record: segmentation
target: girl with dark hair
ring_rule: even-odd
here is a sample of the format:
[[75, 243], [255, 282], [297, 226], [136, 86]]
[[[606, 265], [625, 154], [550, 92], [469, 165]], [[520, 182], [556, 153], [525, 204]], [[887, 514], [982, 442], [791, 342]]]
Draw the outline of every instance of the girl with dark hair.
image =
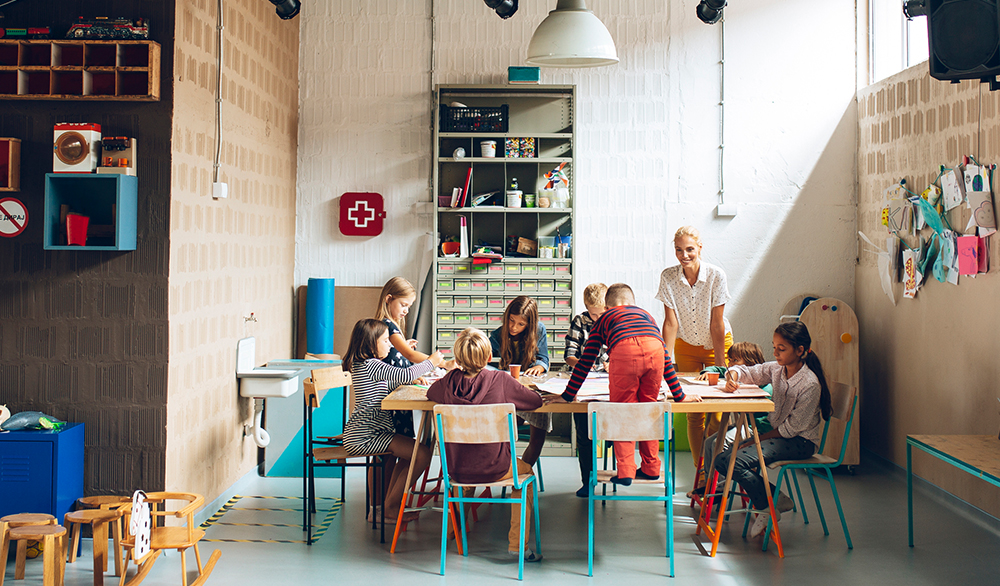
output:
[[[406, 368], [398, 368], [382, 362], [392, 346], [389, 339], [388, 328], [384, 322], [374, 319], [363, 319], [356, 323], [343, 362], [344, 369], [351, 372], [355, 407], [344, 427], [344, 447], [348, 453], [354, 455], [389, 452], [401, 462], [393, 467], [385, 497], [385, 518], [393, 522], [397, 519], [410, 459], [413, 453], [414, 439], [396, 433], [391, 414], [381, 409], [381, 402], [388, 394], [388, 384], [406, 384], [431, 371], [444, 361], [440, 352], [436, 352], [424, 361]], [[427, 446], [419, 445], [414, 469], [421, 473], [430, 462], [431, 452]], [[404, 516], [404, 520], [413, 520]]]
[[[499, 357], [500, 369], [507, 370], [511, 364], [520, 365], [521, 373], [530, 376], [538, 376], [547, 373], [550, 362], [547, 346], [547, 335], [545, 326], [539, 321], [537, 304], [533, 298], [526, 296], [518, 296], [508, 304], [503, 317], [503, 324], [489, 335], [493, 355]], [[546, 413], [518, 412], [519, 417], [530, 424], [530, 436], [528, 445], [520, 458], [530, 465], [534, 465], [540, 455], [547, 432], [552, 431], [551, 414]]]
[[[773, 388], [772, 398], [775, 409], [769, 416], [772, 430], [760, 434], [759, 438], [765, 466], [775, 461], [807, 459], [818, 450], [824, 420], [829, 418], [831, 410], [831, 397], [819, 359], [811, 349], [811, 338], [805, 325], [800, 322], [780, 324], [773, 333], [774, 361], [752, 366], [733, 365], [726, 373], [726, 390], [733, 393], [741, 382], [759, 385], [771, 384]], [[756, 449], [752, 441], [744, 444], [735, 454], [734, 478], [748, 495], [757, 514], [751, 532], [751, 537], [757, 537], [766, 530], [770, 516], [763, 479], [758, 471], [759, 461]], [[730, 454], [726, 453], [716, 458], [715, 469], [724, 475], [728, 471]]]

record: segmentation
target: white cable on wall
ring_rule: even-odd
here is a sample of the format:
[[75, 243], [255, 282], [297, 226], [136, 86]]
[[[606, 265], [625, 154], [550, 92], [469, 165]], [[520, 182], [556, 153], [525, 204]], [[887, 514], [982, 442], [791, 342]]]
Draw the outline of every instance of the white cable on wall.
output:
[[724, 156], [725, 146], [724, 142], [725, 120], [725, 15], [720, 20], [720, 94], [719, 102], [720, 110], [719, 145], [719, 202], [720, 206], [725, 204], [724, 165]]
[[219, 182], [219, 172], [221, 152], [222, 134], [222, 98], [221, 94], [222, 90], [223, 68], [223, 0], [218, 0], [217, 7], [217, 72], [216, 105], [215, 119], [216, 125], [216, 139], [215, 152], [213, 164], [213, 184]]

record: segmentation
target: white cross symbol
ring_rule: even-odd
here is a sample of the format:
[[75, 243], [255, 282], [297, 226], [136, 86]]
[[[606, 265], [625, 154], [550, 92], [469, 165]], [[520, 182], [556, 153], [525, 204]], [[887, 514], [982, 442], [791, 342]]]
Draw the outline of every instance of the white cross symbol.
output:
[[366, 201], [362, 200], [358, 200], [349, 210], [348, 215], [357, 228], [366, 228], [369, 222], [374, 221], [375, 217], [375, 210], [369, 207]]

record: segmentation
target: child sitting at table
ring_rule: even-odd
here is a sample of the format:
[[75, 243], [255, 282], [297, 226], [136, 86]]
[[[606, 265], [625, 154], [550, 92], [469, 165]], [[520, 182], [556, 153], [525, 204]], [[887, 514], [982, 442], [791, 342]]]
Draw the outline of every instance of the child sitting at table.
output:
[[[437, 403], [467, 405], [513, 403], [517, 410], [535, 410], [544, 403], [537, 393], [523, 386], [506, 372], [498, 370], [483, 370], [492, 358], [491, 345], [485, 334], [478, 329], [468, 328], [462, 332], [455, 341], [453, 351], [458, 367], [431, 385], [426, 398]], [[447, 461], [450, 477], [457, 483], [489, 483], [513, 477], [509, 442], [486, 444], [446, 444]], [[508, 553], [518, 556], [521, 517], [520, 504], [512, 504], [508, 542]], [[526, 545], [531, 529], [530, 517], [532, 509], [533, 485], [529, 485], [528, 508], [525, 514], [526, 531], [524, 535]], [[542, 555], [525, 548], [524, 562], [540, 561]], [[522, 460], [517, 459], [518, 474], [530, 474], [533, 468]], [[514, 490], [513, 497], [520, 497], [520, 491]]]
[[[570, 381], [560, 399], [572, 402], [587, 376], [602, 346], [608, 346], [612, 369], [609, 375], [609, 392], [611, 402], [653, 402], [659, 400], [660, 380], [666, 380], [675, 401], [701, 401], [700, 396], [686, 396], [680, 386], [669, 354], [666, 350], [659, 328], [650, 314], [635, 305], [634, 293], [627, 284], [619, 283], [609, 287], [605, 296], [607, 309], [594, 325], [584, 349], [583, 355], [575, 367]], [[660, 474], [659, 442], [650, 440], [638, 442], [642, 465], [637, 471], [634, 457], [635, 447], [632, 442], [613, 442], [617, 466], [617, 476], [612, 478], [612, 483], [629, 486], [634, 478], [657, 480]]]
[[[772, 429], [759, 435], [760, 446], [765, 466], [775, 461], [807, 459], [818, 450], [824, 420], [829, 419], [831, 411], [831, 397], [820, 361], [811, 348], [811, 339], [807, 327], [800, 322], [790, 322], [778, 325], [773, 335], [774, 356], [776, 360], [753, 366], [733, 366], [726, 374], [726, 391], [735, 392], [741, 382], [759, 385], [772, 384], [774, 411], [768, 415]], [[747, 494], [757, 515], [751, 530], [751, 537], [757, 537], [767, 529], [769, 517], [769, 505], [763, 479], [758, 470], [760, 464], [756, 448], [751, 441], [740, 448], [735, 455], [734, 478]], [[727, 474], [731, 454], [725, 452], [715, 461], [715, 469], [722, 474]], [[780, 512], [776, 512], [776, 520], [780, 520]]]
[[[355, 407], [344, 427], [344, 447], [350, 455], [376, 454], [389, 451], [400, 463], [393, 468], [385, 495], [385, 517], [387, 522], [396, 523], [415, 439], [396, 433], [391, 413], [381, 409], [381, 402], [388, 394], [388, 383], [405, 384], [433, 371], [444, 360], [440, 352], [434, 352], [428, 359], [404, 369], [388, 365], [382, 361], [388, 354], [391, 344], [386, 323], [375, 319], [362, 319], [355, 324], [343, 362], [343, 368], [351, 373]], [[431, 450], [426, 446], [419, 444], [414, 469], [418, 474], [427, 467], [431, 458]], [[414, 512], [403, 516], [404, 521], [414, 520]]]
[[[596, 321], [606, 311], [605, 300], [607, 286], [602, 283], [592, 283], [584, 289], [584, 303], [586, 311], [574, 317], [570, 324], [570, 328], [565, 338], [565, 362], [571, 370], [580, 359], [590, 331]], [[592, 464], [591, 452], [593, 445], [589, 434], [586, 413], [573, 413], [576, 430], [577, 450], [582, 482], [582, 487], [575, 492], [578, 497], [587, 498], [589, 490], [588, 486]], [[606, 346], [602, 346], [591, 371], [604, 371], [608, 358]]]
[[[511, 365], [519, 365], [522, 374], [530, 376], [540, 376], [548, 371], [550, 360], [547, 348], [547, 333], [544, 324], [539, 320], [537, 303], [533, 298], [526, 296], [518, 296], [509, 303], [503, 315], [503, 324], [490, 333], [489, 340], [493, 356], [499, 358], [499, 366], [501, 370], [510, 369]], [[520, 458], [533, 467], [540, 455], [547, 433], [552, 431], [551, 413], [531, 413], [519, 412], [517, 416], [530, 425], [529, 441]]]

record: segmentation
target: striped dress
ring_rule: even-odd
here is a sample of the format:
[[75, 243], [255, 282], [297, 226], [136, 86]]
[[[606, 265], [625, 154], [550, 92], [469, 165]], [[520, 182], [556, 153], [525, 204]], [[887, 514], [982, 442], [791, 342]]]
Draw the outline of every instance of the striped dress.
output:
[[344, 429], [344, 446], [348, 453], [355, 455], [384, 452], [395, 435], [395, 430], [390, 412], [381, 409], [381, 402], [388, 394], [388, 384], [405, 384], [433, 371], [434, 366], [429, 359], [406, 368], [393, 367], [376, 358], [369, 359], [355, 363], [352, 368], [352, 382], [355, 399], [355, 407]]

